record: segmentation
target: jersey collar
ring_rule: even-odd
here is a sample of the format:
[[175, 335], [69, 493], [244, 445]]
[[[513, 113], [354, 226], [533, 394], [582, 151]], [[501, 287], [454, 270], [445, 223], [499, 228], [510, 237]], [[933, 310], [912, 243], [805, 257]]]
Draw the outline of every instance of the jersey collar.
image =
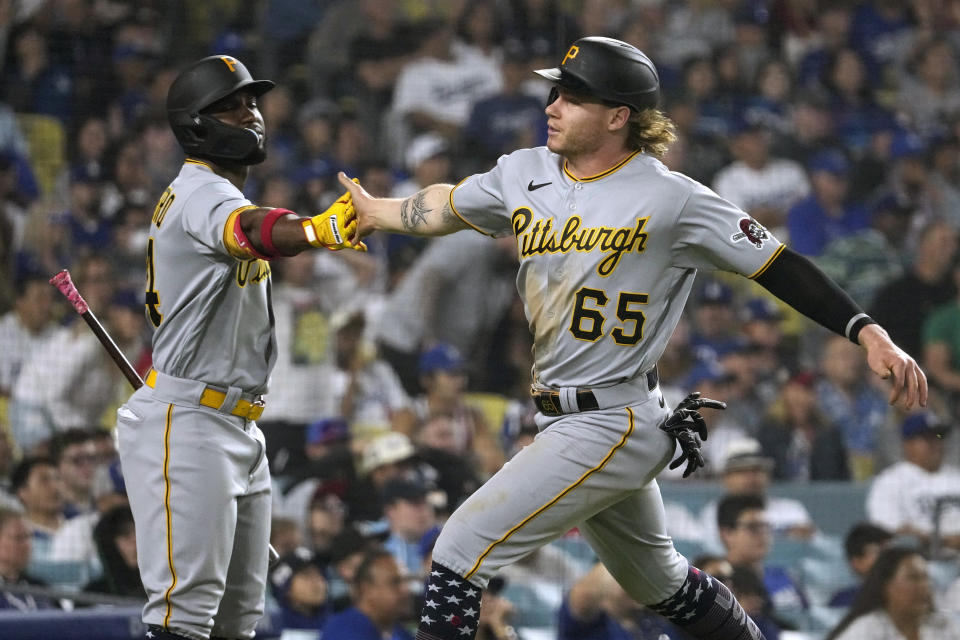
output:
[[567, 160], [564, 160], [563, 167], [564, 174], [572, 180], [576, 182], [589, 182], [601, 179], [602, 178], [613, 173], [621, 168], [637, 155], [641, 150], [637, 150], [612, 167], [602, 172], [592, 176], [580, 178], [571, 173], [568, 167]]

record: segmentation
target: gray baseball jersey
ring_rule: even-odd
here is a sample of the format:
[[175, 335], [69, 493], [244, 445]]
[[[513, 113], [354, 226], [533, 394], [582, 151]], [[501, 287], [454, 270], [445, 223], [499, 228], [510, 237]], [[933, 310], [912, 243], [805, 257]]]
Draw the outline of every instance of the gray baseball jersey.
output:
[[200, 162], [188, 160], [177, 177], [163, 195], [154, 214], [148, 251], [147, 316], [156, 330], [153, 341], [153, 357], [157, 370], [176, 377], [198, 380], [225, 387], [235, 386], [254, 394], [266, 393], [269, 374], [276, 359], [275, 339], [269, 306], [270, 266], [264, 260], [239, 260], [227, 250], [224, 235], [232, 232], [231, 215], [254, 206], [236, 187]]
[[263, 435], [252, 418], [256, 417], [258, 394], [264, 392], [275, 357], [273, 321], [270, 305], [270, 269], [266, 262], [245, 257], [233, 235], [235, 216], [252, 205], [238, 189], [203, 162], [188, 160], [157, 204], [150, 229], [147, 262], [146, 313], [154, 328], [154, 371], [118, 412], [118, 437], [120, 457], [135, 522], [141, 576], [148, 598], [143, 614], [144, 621], [189, 637], [251, 638], [263, 612], [268, 556], [270, 509], [270, 480]]
[[[699, 268], [724, 269], [755, 278], [783, 246], [748, 215], [697, 182], [669, 170], [657, 159], [636, 153], [599, 175], [578, 179], [567, 170], [562, 158], [543, 147], [503, 155], [491, 172], [470, 176], [454, 188], [449, 199], [456, 213], [473, 228], [490, 235], [515, 234], [520, 258], [517, 284], [534, 338], [534, 385], [557, 391], [562, 415], [537, 414], [538, 436], [452, 514], [437, 541], [433, 559], [481, 586], [502, 567], [577, 526], [621, 585], [641, 603], [657, 603], [675, 593], [686, 577], [687, 561], [677, 553], [666, 531], [662, 501], [655, 477], [674, 455], [674, 440], [657, 428], [670, 414], [658, 387], [652, 387], [645, 373], [654, 367], [678, 321]], [[577, 390], [591, 389], [598, 405], [594, 410], [578, 411]]]

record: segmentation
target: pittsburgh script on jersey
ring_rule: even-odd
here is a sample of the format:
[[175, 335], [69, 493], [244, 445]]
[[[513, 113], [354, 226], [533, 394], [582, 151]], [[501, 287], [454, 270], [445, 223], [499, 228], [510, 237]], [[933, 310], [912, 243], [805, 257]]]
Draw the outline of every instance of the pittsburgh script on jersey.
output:
[[553, 229], [553, 219], [539, 219], [534, 222], [532, 210], [523, 206], [514, 212], [512, 218], [513, 229], [518, 242], [520, 257], [524, 258], [539, 254], [566, 253], [571, 251], [586, 252], [595, 250], [611, 253], [597, 265], [597, 273], [601, 276], [608, 276], [615, 270], [623, 254], [635, 250], [638, 254], [644, 251], [648, 233], [642, 231], [649, 218], [637, 218], [635, 227], [582, 227], [582, 219], [575, 215], [567, 219], [562, 230]]

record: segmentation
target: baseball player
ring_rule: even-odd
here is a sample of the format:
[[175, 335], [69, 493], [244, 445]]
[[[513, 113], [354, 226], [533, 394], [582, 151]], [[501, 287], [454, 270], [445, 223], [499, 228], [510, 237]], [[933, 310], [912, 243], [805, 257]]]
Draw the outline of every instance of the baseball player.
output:
[[265, 160], [265, 131], [257, 100], [275, 85], [269, 80], [254, 80], [241, 62], [229, 56], [210, 56], [187, 66], [175, 79], [166, 98], [169, 122], [187, 157], [181, 171], [161, 196], [153, 213], [147, 249], [146, 315], [153, 328], [153, 367], [141, 388], [118, 411], [119, 452], [136, 525], [140, 570], [148, 601], [142, 613], [149, 638], [251, 638], [263, 610], [268, 558], [270, 511], [270, 481], [263, 436], [257, 425], [276, 351], [270, 296], [270, 259], [317, 247], [365, 249], [347, 241], [358, 224], [348, 195], [320, 215], [302, 218], [288, 210], [253, 205], [241, 192], [250, 166]]
[[406, 199], [375, 199], [341, 173], [340, 180], [352, 193], [361, 236], [376, 229], [431, 236], [470, 228], [494, 236], [515, 235], [520, 262], [517, 284], [534, 339], [533, 397], [538, 407], [538, 436], [452, 514], [437, 541], [417, 638], [423, 640], [472, 639], [481, 589], [497, 570], [577, 526], [626, 592], [698, 638], [717, 640], [761, 638], [761, 634], [724, 585], [694, 567], [676, 551], [666, 531], [663, 505], [655, 477], [673, 456], [678, 442], [690, 472], [698, 465], [699, 398], [687, 397], [671, 420], [658, 385], [656, 363], [681, 314], [698, 269], [723, 269], [752, 278], [812, 319], [864, 346], [872, 370], [893, 380], [891, 399], [907, 406], [926, 403], [927, 385], [921, 369], [842, 291], [807, 260], [787, 248], [747, 214], [688, 177], [668, 170], [658, 159], [674, 138], [672, 123], [657, 108], [660, 81], [653, 63], [635, 47], [611, 38], [589, 37], [574, 42], [557, 68], [536, 72], [554, 82], [547, 107], [548, 145], [505, 154], [490, 171], [468, 177], [455, 186], [435, 184]]

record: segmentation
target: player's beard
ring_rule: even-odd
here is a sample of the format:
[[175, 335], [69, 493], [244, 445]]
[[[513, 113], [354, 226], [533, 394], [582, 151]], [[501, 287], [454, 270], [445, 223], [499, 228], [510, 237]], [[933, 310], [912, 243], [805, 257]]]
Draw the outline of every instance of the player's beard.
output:
[[595, 151], [600, 147], [603, 131], [593, 129], [589, 127], [581, 126], [579, 127], [568, 127], [558, 132], [551, 141], [548, 137], [547, 146], [553, 152], [563, 156], [569, 160], [588, 155]]

